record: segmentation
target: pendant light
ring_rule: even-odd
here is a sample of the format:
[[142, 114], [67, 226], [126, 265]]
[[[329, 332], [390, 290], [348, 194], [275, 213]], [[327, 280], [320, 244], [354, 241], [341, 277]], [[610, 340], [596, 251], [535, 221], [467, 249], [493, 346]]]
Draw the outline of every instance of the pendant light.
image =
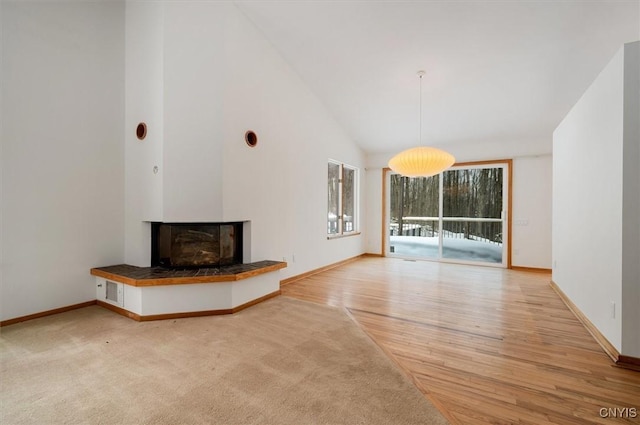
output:
[[[400, 152], [391, 159], [388, 164], [392, 170], [401, 175], [408, 177], [427, 177], [435, 175], [451, 167], [455, 162], [454, 156], [440, 149], [425, 146], [419, 146]], [[426, 71], [419, 71], [418, 75], [420, 79], [420, 126], [419, 143], [422, 145], [422, 79]]]

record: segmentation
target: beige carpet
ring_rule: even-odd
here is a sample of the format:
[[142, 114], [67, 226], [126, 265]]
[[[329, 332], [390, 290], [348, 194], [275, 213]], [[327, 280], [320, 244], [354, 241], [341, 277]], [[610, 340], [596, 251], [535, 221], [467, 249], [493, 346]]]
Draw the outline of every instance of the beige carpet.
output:
[[282, 297], [278, 297], [233, 315], [138, 323], [95, 306], [1, 328], [0, 424], [18, 424], [319, 424], [446, 424], [445, 420], [342, 310]]

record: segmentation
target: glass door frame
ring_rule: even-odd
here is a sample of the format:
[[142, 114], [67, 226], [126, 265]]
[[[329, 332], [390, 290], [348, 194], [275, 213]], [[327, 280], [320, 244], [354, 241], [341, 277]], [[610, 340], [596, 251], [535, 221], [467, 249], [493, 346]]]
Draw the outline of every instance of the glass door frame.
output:
[[388, 168], [383, 168], [383, 187], [382, 194], [383, 198], [382, 249], [383, 256], [388, 257], [461, 264], [478, 265], [512, 269], [512, 245], [511, 241], [512, 229], [512, 172], [513, 167], [511, 159], [455, 163], [449, 170], [492, 168], [504, 168], [503, 183], [503, 207], [502, 220], [503, 240], [502, 263], [495, 263], [444, 258], [442, 254], [443, 242], [442, 226], [444, 221], [456, 221], [464, 218], [454, 218], [454, 220], [447, 220], [443, 215], [443, 180], [441, 172], [439, 179], [439, 199], [438, 218], [439, 234], [438, 254], [437, 258], [407, 256], [390, 252], [390, 244], [391, 180], [392, 170]]

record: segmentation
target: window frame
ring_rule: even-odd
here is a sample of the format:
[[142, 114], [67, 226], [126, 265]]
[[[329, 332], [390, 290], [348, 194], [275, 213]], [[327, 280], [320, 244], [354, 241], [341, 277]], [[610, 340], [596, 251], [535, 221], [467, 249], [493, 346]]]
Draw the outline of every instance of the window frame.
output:
[[[360, 234], [360, 223], [359, 216], [360, 208], [359, 185], [360, 178], [359, 173], [359, 168], [337, 160], [329, 159], [327, 165], [327, 239], [333, 239], [356, 235]], [[329, 217], [332, 212], [331, 200], [329, 196], [329, 189], [330, 183], [329, 169], [331, 165], [339, 167], [338, 190], [338, 212], [336, 220], [336, 229], [335, 233], [331, 233], [331, 222]], [[344, 198], [345, 194], [344, 186], [345, 182], [345, 170], [353, 171], [353, 214], [351, 223], [353, 223], [352, 230], [346, 231], [345, 227], [344, 211], [346, 202]]]
[[[495, 267], [500, 267], [508, 269], [512, 269], [512, 234], [513, 220], [512, 213], [513, 209], [512, 205], [513, 199], [513, 159], [499, 159], [491, 160], [456, 163], [449, 170], [480, 168], [504, 168], [503, 183], [503, 211], [501, 220], [503, 221], [503, 243], [506, 244], [506, 248], [503, 252], [503, 260], [502, 264], [494, 263], [485, 263], [473, 261], [466, 262], [443, 258], [439, 247], [439, 254], [438, 258], [420, 258], [429, 261], [433, 261], [447, 263], [485, 265]], [[390, 230], [389, 223], [391, 215], [390, 195], [390, 175], [395, 174], [389, 167], [383, 168], [382, 195], [383, 210], [381, 248], [382, 255], [391, 257], [402, 258], [408, 258], [398, 255], [394, 255], [389, 252], [390, 240]], [[442, 216], [443, 212], [442, 197], [443, 196], [439, 195], [439, 220], [446, 220], [447, 217]], [[442, 188], [443, 182], [442, 173], [439, 173], [439, 192], [442, 192]], [[441, 228], [439, 234], [443, 234]]]

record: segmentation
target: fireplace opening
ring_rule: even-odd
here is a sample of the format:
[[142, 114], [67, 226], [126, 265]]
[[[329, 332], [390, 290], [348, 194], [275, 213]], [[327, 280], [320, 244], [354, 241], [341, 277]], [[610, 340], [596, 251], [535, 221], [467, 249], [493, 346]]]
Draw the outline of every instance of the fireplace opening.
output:
[[242, 264], [242, 230], [243, 222], [225, 223], [172, 223], [152, 222], [151, 247], [151, 266], [159, 266], [173, 268], [198, 268], [215, 267]]

